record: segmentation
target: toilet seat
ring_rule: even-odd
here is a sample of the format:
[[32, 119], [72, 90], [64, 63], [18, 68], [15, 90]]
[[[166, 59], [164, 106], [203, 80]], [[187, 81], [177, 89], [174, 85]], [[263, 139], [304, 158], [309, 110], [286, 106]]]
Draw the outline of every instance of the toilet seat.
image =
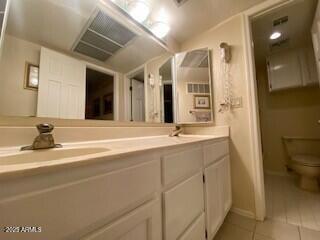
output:
[[293, 156], [292, 157], [292, 161], [305, 166], [316, 167], [320, 167], [320, 157], [318, 157], [310, 155], [295, 155]]

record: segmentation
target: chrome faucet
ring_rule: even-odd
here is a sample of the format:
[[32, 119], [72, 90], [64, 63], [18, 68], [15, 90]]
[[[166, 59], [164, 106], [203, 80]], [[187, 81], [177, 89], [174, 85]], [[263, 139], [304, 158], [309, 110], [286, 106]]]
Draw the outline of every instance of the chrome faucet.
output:
[[60, 148], [63, 146], [60, 144], [55, 144], [53, 136], [51, 133], [53, 131], [54, 127], [52, 124], [39, 124], [36, 126], [39, 132], [39, 134], [34, 140], [32, 145], [23, 147], [22, 146], [21, 151], [28, 150], [48, 149], [51, 148]]
[[183, 128], [182, 130], [181, 126], [177, 126], [176, 125], [175, 130], [173, 130], [171, 134], [170, 133], [169, 137], [175, 137], [179, 136], [179, 134], [183, 132]]

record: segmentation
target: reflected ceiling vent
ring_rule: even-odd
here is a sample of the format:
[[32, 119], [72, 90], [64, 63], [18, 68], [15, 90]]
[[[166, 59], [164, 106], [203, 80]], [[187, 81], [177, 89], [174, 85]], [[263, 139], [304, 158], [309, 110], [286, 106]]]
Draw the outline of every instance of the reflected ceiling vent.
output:
[[201, 68], [207, 68], [208, 66], [208, 51], [206, 50], [195, 50], [187, 53], [186, 54], [180, 66], [182, 67]]
[[286, 17], [282, 17], [273, 21], [273, 25], [274, 27], [284, 24], [288, 22], [288, 16], [284, 16]]
[[187, 1], [189, 0], [187, 0], [173, 0], [179, 8], [181, 6]]
[[73, 51], [96, 59], [102, 61], [106, 61], [110, 57], [115, 54], [118, 50], [126, 46], [130, 41], [134, 39], [137, 35], [127, 28], [109, 16], [105, 13], [100, 10], [94, 14], [94, 16], [89, 19], [93, 19], [83, 31], [81, 35], [74, 45]]

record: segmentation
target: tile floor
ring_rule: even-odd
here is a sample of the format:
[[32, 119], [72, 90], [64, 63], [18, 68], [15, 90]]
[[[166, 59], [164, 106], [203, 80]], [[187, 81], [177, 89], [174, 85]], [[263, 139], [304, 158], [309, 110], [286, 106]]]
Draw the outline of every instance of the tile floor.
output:
[[255, 220], [249, 219], [233, 213], [229, 213], [224, 223], [214, 239], [215, 240], [320, 240], [320, 231], [317, 231], [278, 221], [274, 220], [268, 220], [268, 219], [264, 222], [256, 222]]
[[277, 221], [315, 230], [320, 231], [320, 193], [312, 193], [304, 191], [299, 189], [296, 184], [297, 178], [293, 176], [287, 177], [283, 177], [267, 174], [265, 174], [265, 185], [267, 214], [267, 218]]

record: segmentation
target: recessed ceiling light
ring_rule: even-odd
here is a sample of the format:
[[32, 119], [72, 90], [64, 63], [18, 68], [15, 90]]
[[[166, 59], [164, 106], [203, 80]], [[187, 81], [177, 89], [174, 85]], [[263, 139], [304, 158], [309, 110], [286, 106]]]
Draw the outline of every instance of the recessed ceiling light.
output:
[[270, 35], [270, 39], [273, 40], [280, 38], [282, 34], [279, 32], [275, 32]]
[[156, 22], [151, 26], [151, 30], [158, 38], [162, 38], [164, 37], [168, 34], [170, 30], [170, 26], [167, 24], [163, 22]]
[[146, 0], [130, 0], [128, 4], [128, 10], [130, 15], [137, 21], [141, 23], [145, 21], [149, 15], [150, 11], [150, 6], [148, 1]]

